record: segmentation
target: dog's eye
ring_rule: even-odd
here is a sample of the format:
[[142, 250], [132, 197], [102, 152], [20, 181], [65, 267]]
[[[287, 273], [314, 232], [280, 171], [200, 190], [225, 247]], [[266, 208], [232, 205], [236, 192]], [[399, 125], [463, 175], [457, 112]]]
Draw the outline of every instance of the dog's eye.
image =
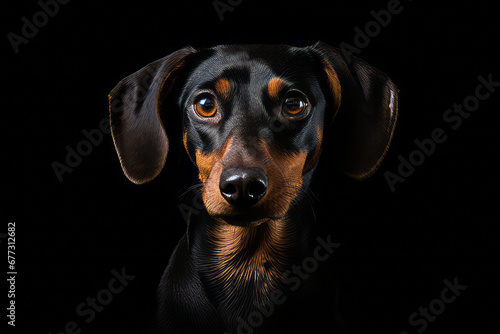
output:
[[195, 99], [194, 104], [194, 108], [197, 114], [203, 117], [210, 117], [214, 116], [217, 111], [217, 104], [213, 96], [206, 94], [204, 94]]
[[307, 108], [307, 102], [303, 99], [300, 97], [289, 97], [284, 100], [283, 107], [283, 111], [287, 114], [291, 116], [298, 116], [305, 112]]

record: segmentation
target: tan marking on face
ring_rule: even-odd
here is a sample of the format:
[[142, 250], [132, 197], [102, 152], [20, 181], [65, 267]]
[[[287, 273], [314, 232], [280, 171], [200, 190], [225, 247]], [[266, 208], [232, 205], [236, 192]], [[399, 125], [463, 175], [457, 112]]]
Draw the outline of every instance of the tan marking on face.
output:
[[[196, 158], [196, 162], [199, 172], [199, 177], [203, 184], [205, 184], [211, 173], [214, 167], [219, 164], [222, 157], [226, 151], [227, 147], [231, 147], [232, 139], [233, 138], [229, 138], [220, 151], [209, 153], [203, 153], [200, 148], [195, 151]], [[219, 175], [220, 178], [220, 172]]]
[[269, 199], [261, 204], [265, 206], [266, 211], [270, 211], [279, 217], [284, 216], [289, 209], [292, 203], [297, 197], [302, 187], [305, 163], [307, 156], [307, 152], [301, 151], [295, 153], [289, 152], [282, 152], [281, 150], [267, 146], [266, 149], [268, 157], [272, 162], [267, 170], [268, 182], [268, 189]]
[[[258, 167], [264, 169], [268, 177], [268, 188], [266, 194], [262, 199], [249, 209], [253, 214], [257, 213], [267, 219], [280, 219], [284, 217], [301, 190], [303, 173], [308, 152], [300, 151], [295, 153], [287, 152], [271, 147], [264, 141], [260, 143], [259, 153], [252, 156], [247, 156], [244, 167]], [[242, 153], [241, 150], [246, 150], [239, 145], [235, 145], [231, 138], [220, 152], [213, 154], [203, 154], [197, 150], [196, 157], [200, 179], [203, 183], [202, 196], [207, 212], [216, 219], [221, 219], [243, 213], [239, 209], [229, 204], [222, 196], [219, 189], [220, 175], [227, 165], [233, 167], [232, 158], [249, 152]], [[264, 219], [248, 223], [253, 226], [261, 224]]]
[[223, 98], [226, 99], [229, 97], [231, 90], [231, 85], [230, 83], [227, 79], [223, 78], [219, 78], [215, 83], [215, 89], [218, 94]]
[[318, 161], [320, 156], [322, 143], [323, 133], [322, 127], [318, 125], [316, 131], [316, 146], [312, 154], [306, 164], [304, 168], [304, 173], [306, 173], [313, 169], [316, 164]]
[[328, 78], [330, 88], [333, 94], [333, 96], [335, 103], [334, 111], [336, 112], [339, 109], [341, 100], [341, 88], [339, 80], [337, 75], [336, 72], [331, 64], [327, 60], [323, 59], [322, 62], [324, 70]]
[[279, 98], [279, 95], [281, 91], [285, 86], [285, 82], [280, 78], [275, 77], [269, 81], [267, 87], [268, 93], [271, 99], [276, 100]]
[[[303, 184], [303, 174], [314, 167], [313, 161], [319, 157], [320, 151], [319, 146], [311, 158], [309, 151], [287, 152], [271, 145], [266, 141], [262, 140], [254, 150], [248, 151], [236, 138], [230, 138], [220, 151], [208, 154], [196, 150], [196, 161], [198, 166], [200, 179], [203, 183], [201, 191], [204, 204], [209, 215], [222, 222], [231, 221], [234, 225], [240, 222], [233, 220], [240, 215], [251, 215], [257, 217], [253, 220], [240, 223], [246, 226], [257, 226], [268, 220], [284, 219], [291, 206], [301, 192]], [[224, 169], [234, 167], [255, 167], [262, 168], [268, 176], [268, 188], [263, 198], [250, 208], [244, 209], [233, 206], [226, 201], [220, 192], [220, 176]], [[319, 127], [318, 137], [322, 136]]]

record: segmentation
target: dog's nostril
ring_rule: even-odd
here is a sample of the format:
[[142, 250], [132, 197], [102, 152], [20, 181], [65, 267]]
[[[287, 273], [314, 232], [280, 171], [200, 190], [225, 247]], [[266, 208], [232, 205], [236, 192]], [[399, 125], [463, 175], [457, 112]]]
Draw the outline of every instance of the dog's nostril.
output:
[[267, 190], [267, 176], [264, 170], [260, 168], [252, 167], [254, 168], [230, 168], [222, 172], [219, 185], [221, 194], [226, 200], [229, 203], [235, 206], [248, 207], [258, 202], [265, 194]]
[[236, 193], [236, 188], [233, 184], [230, 184], [226, 185], [226, 186], [223, 191], [228, 194], [232, 194]]
[[262, 196], [265, 192], [267, 188], [267, 186], [261, 180], [257, 180], [257, 182], [254, 182], [249, 185], [248, 189], [248, 193], [250, 197], [257, 197]]

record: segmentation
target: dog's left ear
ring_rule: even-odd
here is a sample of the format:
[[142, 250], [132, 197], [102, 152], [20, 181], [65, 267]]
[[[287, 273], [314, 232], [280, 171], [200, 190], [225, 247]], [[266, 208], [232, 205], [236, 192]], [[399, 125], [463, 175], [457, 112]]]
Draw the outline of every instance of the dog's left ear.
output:
[[154, 179], [160, 172], [164, 166], [168, 151], [168, 139], [159, 115], [169, 111], [163, 110], [158, 110], [158, 98], [161, 91], [167, 90], [164, 86], [167, 80], [171, 83], [176, 80], [171, 78], [171, 74], [181, 67], [186, 56], [195, 52], [195, 49], [187, 47], [177, 51], [148, 65], [119, 82], [109, 95], [109, 108], [111, 129], [114, 143], [125, 175], [134, 183], [141, 184]]
[[340, 49], [334, 48], [321, 42], [309, 47], [319, 55], [333, 99], [332, 113], [331, 118], [335, 118], [332, 125], [332, 136], [334, 140], [334, 150], [336, 159], [345, 173], [353, 178], [361, 180], [367, 178], [377, 169], [384, 157], [391, 141], [396, 122], [398, 109], [398, 90], [395, 85], [387, 75], [357, 58], [344, 55]]

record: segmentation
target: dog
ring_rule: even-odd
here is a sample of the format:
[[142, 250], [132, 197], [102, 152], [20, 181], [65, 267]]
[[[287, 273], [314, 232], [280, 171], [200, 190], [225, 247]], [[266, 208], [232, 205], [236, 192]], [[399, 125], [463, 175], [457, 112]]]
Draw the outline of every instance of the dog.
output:
[[[124, 174], [134, 183], [141, 184], [153, 180], [165, 165], [169, 148], [168, 134], [175, 133], [197, 170], [204, 210], [201, 214], [190, 216], [186, 235], [180, 240], [171, 257], [158, 288], [158, 307], [154, 333], [302, 333], [305, 328], [321, 333], [336, 332], [335, 293], [320, 275], [313, 275], [295, 292], [291, 284], [290, 270], [312, 252], [317, 244], [311, 208], [303, 203], [326, 141], [334, 141], [331, 153], [336, 166], [353, 179], [362, 180], [374, 173], [384, 157], [391, 141], [398, 113], [398, 88], [387, 75], [357, 58], [347, 58], [340, 50], [319, 42], [311, 46], [299, 47], [283, 45], [224, 45], [201, 49], [186, 47], [152, 63], [122, 80], [109, 94], [110, 120], [113, 140]], [[305, 280], [306, 275], [299, 275], [295, 280]]]

